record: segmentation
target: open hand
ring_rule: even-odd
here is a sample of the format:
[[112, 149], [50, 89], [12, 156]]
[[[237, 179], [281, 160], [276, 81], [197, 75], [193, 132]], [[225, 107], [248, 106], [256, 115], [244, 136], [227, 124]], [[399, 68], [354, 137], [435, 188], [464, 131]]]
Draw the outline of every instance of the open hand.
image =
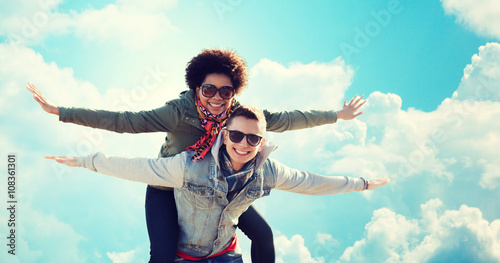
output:
[[364, 113], [363, 111], [358, 113], [356, 113], [362, 105], [363, 106], [366, 102], [366, 100], [360, 103], [361, 99], [365, 96], [363, 94], [359, 99], [357, 94], [347, 105], [347, 102], [348, 98], [345, 100], [343, 108], [341, 110], [337, 111], [338, 118], [340, 119], [347, 120], [351, 120]]
[[42, 108], [42, 109], [51, 114], [59, 115], [59, 107], [54, 104], [43, 95], [33, 84], [28, 82], [28, 85], [25, 87], [33, 94], [33, 98], [39, 103]]
[[394, 180], [393, 178], [387, 177], [378, 177], [380, 178], [376, 178], [368, 180], [368, 189], [366, 190], [374, 190]]
[[65, 164], [72, 167], [77, 167], [77, 162], [78, 158], [73, 156], [45, 156], [46, 159], [52, 159], [60, 163]]

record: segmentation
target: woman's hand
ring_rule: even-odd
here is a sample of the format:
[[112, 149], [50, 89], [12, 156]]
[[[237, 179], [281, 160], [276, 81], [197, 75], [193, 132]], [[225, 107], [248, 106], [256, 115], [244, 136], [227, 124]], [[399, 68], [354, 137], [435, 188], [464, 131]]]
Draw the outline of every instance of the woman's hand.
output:
[[376, 178], [368, 180], [368, 189], [366, 190], [374, 190], [394, 180], [393, 178], [387, 177], [379, 177], [381, 178]]
[[44, 158], [48, 159], [52, 159], [60, 163], [65, 164], [72, 167], [77, 167], [77, 162], [78, 158], [73, 156], [47, 156]]
[[359, 99], [357, 94], [347, 105], [347, 102], [348, 98], [345, 100], [343, 108], [341, 110], [337, 111], [338, 119], [349, 120], [351, 120], [364, 113], [363, 111], [358, 113], [356, 113], [357, 110], [366, 103], [366, 100], [360, 103], [361, 99], [365, 96], [363, 94]]
[[28, 84], [26, 87], [33, 95], [34, 99], [39, 103], [42, 108], [42, 109], [51, 114], [59, 115], [59, 107], [54, 104], [46, 98], [45, 97], [33, 84], [28, 82]]

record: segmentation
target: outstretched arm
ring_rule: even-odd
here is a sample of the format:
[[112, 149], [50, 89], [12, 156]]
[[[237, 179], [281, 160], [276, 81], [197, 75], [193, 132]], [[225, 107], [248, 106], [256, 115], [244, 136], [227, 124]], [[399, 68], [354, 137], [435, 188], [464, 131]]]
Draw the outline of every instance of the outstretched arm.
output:
[[178, 108], [171, 104], [167, 104], [162, 107], [153, 110], [136, 112], [126, 111], [121, 112], [101, 110], [96, 110], [84, 108], [58, 107], [44, 96], [32, 83], [28, 83], [27, 88], [33, 95], [34, 98], [46, 112], [60, 116], [59, 120], [65, 122], [69, 122], [80, 125], [112, 131], [120, 133], [166, 132], [174, 130], [180, 122], [181, 114]]
[[290, 168], [274, 160], [270, 160], [271, 163], [277, 178], [276, 185], [276, 189], [298, 193], [312, 195], [332, 195], [346, 193], [354, 191], [374, 190], [394, 180], [388, 177], [382, 177], [368, 180], [366, 187], [364, 179], [344, 176], [325, 176]]
[[293, 111], [271, 112], [265, 110], [263, 111], [267, 122], [267, 131], [278, 132], [282, 132], [291, 130], [295, 130], [314, 127], [322, 125], [335, 123], [338, 119], [351, 120], [362, 114], [364, 112], [357, 112], [363, 106], [366, 101], [361, 101], [363, 96], [359, 97], [357, 95], [347, 104], [347, 98], [342, 109], [338, 111], [330, 110], [317, 110], [303, 111], [297, 110]]
[[83, 167], [96, 172], [131, 181], [146, 183], [152, 185], [156, 185], [179, 188], [183, 186], [184, 168], [188, 158], [185, 152], [172, 157], [155, 159], [141, 158], [127, 158], [107, 156], [101, 153], [96, 153], [85, 157], [63, 156], [46, 156], [45, 158], [54, 160], [60, 163], [73, 167]]

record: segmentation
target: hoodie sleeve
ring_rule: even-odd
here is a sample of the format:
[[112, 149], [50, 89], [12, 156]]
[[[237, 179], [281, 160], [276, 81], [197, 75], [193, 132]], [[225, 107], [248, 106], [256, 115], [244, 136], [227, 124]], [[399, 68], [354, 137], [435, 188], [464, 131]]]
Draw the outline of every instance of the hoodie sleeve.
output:
[[362, 191], [364, 187], [364, 183], [362, 179], [343, 176], [325, 176], [290, 168], [280, 163], [275, 160], [269, 159], [269, 163], [276, 176], [276, 184], [275, 188], [280, 190], [310, 195], [333, 195], [351, 192], [354, 191]]
[[186, 151], [172, 157], [152, 159], [144, 158], [128, 158], [108, 156], [101, 153], [97, 153], [78, 158], [78, 167], [83, 167], [96, 172], [130, 181], [146, 183], [152, 185], [180, 188], [183, 184], [185, 166], [188, 158]]

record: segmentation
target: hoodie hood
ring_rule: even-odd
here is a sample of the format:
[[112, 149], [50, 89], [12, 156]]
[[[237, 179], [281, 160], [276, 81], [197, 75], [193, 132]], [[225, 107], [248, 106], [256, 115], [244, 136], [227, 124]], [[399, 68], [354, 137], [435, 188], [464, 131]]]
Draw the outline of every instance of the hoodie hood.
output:
[[[257, 154], [256, 158], [255, 169], [260, 169], [269, 156], [271, 152], [273, 152], [278, 146], [275, 144], [266, 139], [265, 144], [261, 151]], [[211, 153], [214, 158], [217, 165], [220, 170], [219, 158], [219, 156], [218, 158], [220, 146], [221, 148], [223, 144], [223, 135], [222, 131], [227, 129], [223, 128], [219, 134], [213, 146], [212, 145]]]

